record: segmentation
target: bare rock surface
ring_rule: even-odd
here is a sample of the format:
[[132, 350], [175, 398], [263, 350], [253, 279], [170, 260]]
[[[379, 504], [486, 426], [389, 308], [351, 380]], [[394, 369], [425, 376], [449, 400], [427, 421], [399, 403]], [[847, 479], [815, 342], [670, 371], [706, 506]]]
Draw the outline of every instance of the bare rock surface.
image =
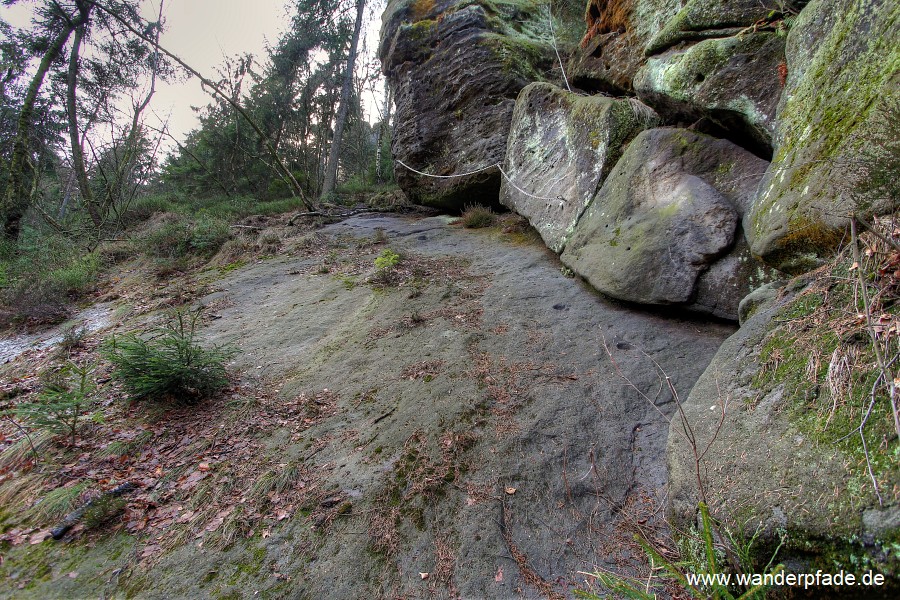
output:
[[[333, 518], [317, 521], [300, 507], [286, 519], [220, 550], [188, 542], [161, 558], [145, 581], [132, 579], [130, 593], [146, 598], [276, 595], [316, 598], [457, 595], [466, 598], [546, 597], [547, 593], [568, 595], [584, 581], [577, 572], [631, 559], [628, 523], [646, 519], [646, 527], [659, 527], [667, 480], [664, 451], [674, 399], [659, 383], [658, 364], [685, 395], [732, 328], [645, 313], [610, 303], [560, 271], [558, 259], [531, 234], [503, 234], [496, 230], [469, 231], [448, 225], [448, 218], [414, 219], [380, 216], [354, 218], [323, 230], [314, 240], [327, 249], [332, 272], [320, 273], [321, 261], [284, 257], [248, 266], [229, 275], [205, 302], [216, 302], [218, 317], [203, 330], [206, 341], [236, 343], [241, 350], [233, 367], [264, 386], [275, 386], [286, 402], [303, 392], [327, 399], [312, 427], [293, 437], [290, 423], [309, 414], [286, 415], [284, 430], [264, 440], [273, 453], [302, 463], [324, 479]], [[353, 286], [339, 270], [351, 254], [367, 265], [386, 247], [403, 254], [420, 283], [380, 287], [364, 283], [372, 269], [356, 274]], [[649, 395], [641, 397], [623, 377]]]
[[458, 209], [469, 203], [496, 204], [501, 175], [496, 165], [502, 163], [516, 95], [530, 82], [544, 79], [552, 64], [553, 52], [543, 6], [526, 1], [436, 2], [397, 0], [389, 4], [384, 14], [380, 55], [396, 107], [391, 151], [396, 159], [422, 173], [454, 178], [430, 178], [396, 164], [397, 181], [412, 202], [447, 209]]
[[[681, 129], [660, 128], [644, 131], [633, 140], [586, 211], [561, 257], [562, 261], [600, 291], [615, 298], [645, 304], [675, 304], [737, 320], [738, 301], [765, 276], [756, 272], [745, 246], [741, 249], [734, 246], [741, 236], [738, 223], [754, 198], [755, 186], [767, 163], [727, 141]], [[735, 255], [712, 269], [713, 264], [730, 253]], [[706, 276], [703, 285], [697, 285], [702, 275]]]
[[640, 131], [658, 124], [658, 118], [652, 110], [635, 100], [618, 100], [601, 96], [580, 96], [545, 83], [534, 83], [523, 89], [517, 100], [507, 147], [504, 169], [510, 180], [504, 179], [500, 193], [501, 203], [529, 219], [550, 249], [560, 253], [584, 210], [621, 155], [624, 147]]

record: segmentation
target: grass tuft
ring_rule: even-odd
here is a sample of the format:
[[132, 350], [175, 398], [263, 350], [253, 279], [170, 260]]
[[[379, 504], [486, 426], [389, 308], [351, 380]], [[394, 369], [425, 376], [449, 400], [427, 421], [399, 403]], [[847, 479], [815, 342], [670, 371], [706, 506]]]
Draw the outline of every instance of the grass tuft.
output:
[[465, 209], [461, 216], [460, 221], [463, 227], [473, 229], [491, 227], [494, 223], [496, 216], [490, 208], [479, 205], [468, 205]]

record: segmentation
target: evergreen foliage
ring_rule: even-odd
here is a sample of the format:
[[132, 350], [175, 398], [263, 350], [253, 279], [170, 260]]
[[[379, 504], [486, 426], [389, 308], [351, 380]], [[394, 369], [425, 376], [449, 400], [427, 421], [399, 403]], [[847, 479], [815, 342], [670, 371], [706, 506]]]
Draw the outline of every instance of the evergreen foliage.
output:
[[98, 415], [90, 415], [86, 412], [92, 404], [95, 384], [89, 379], [95, 368], [92, 364], [80, 366], [70, 361], [61, 373], [59, 379], [47, 385], [37, 402], [19, 404], [11, 411], [18, 417], [33, 427], [67, 437], [71, 446], [75, 446], [78, 429], [84, 419], [89, 417], [98, 418]]
[[192, 405], [221, 391], [228, 383], [224, 362], [234, 355], [234, 350], [226, 347], [205, 348], [194, 342], [201, 309], [190, 313], [178, 310], [167, 324], [150, 332], [146, 338], [134, 334], [111, 340], [105, 349], [105, 357], [115, 365], [114, 377], [121, 381], [133, 400], [154, 400], [177, 404]]

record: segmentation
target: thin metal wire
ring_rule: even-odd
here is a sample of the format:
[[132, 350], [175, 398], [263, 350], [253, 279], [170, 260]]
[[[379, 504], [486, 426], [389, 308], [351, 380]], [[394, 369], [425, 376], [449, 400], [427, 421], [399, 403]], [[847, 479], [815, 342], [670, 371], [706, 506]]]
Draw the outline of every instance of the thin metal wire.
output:
[[407, 165], [398, 159], [395, 159], [398, 164], [413, 172], [426, 177], [444, 179], [450, 179], [469, 176], [484, 171], [500, 166], [497, 163], [465, 173], [450, 175], [436, 175], [422, 172]]
[[450, 179], [464, 177], [479, 173], [491, 169], [496, 168], [511, 186], [519, 192], [529, 197], [541, 200], [565, 202], [565, 198], [559, 195], [552, 197], [539, 196], [528, 192], [518, 186], [504, 170], [501, 165], [497, 163], [472, 171], [466, 173], [450, 175], [436, 175], [423, 172], [413, 168], [398, 159], [395, 159], [397, 163], [414, 173], [425, 177], [443, 179]]

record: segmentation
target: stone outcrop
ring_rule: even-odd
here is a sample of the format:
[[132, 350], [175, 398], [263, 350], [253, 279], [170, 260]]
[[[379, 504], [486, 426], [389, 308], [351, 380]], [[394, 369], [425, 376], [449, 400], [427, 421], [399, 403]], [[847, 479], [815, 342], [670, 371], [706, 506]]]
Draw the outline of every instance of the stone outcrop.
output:
[[501, 203], [529, 219], [548, 247], [560, 253], [585, 208], [621, 155], [623, 147], [639, 132], [659, 123], [655, 112], [635, 100], [618, 100], [601, 96], [580, 96], [560, 89], [550, 84], [534, 83], [525, 88], [518, 97], [508, 141], [504, 170], [509, 179], [504, 179], [500, 194]]
[[778, 19], [781, 15], [780, 8], [789, 9], [804, 2], [769, 2], [757, 0], [689, 0], [646, 45], [645, 52], [647, 56], [659, 53], [680, 43], [733, 36], [743, 32], [747, 27], [763, 25], [768, 21]]
[[[706, 454], [701, 464], [706, 496], [714, 513], [729, 517], [729, 527], [740, 521], [744, 531], [758, 531], [757, 550], [764, 549], [756, 559], [764, 565], [779, 542], [779, 531], [788, 534], [777, 560], [800, 572], [819, 568], [857, 570], [862, 563], [884, 574], [896, 571], [898, 560], [891, 557], [890, 544], [900, 524], [900, 509], [895, 500], [900, 477], [893, 459], [885, 457], [887, 450], [871, 445], [870, 457], [882, 491], [882, 507], [872, 485], [858, 435], [844, 437], [863, 417], [836, 416], [833, 407], [852, 400], [831, 397], [829, 389], [840, 388], [840, 377], [828, 367], [829, 361], [837, 364], [860, 351], [852, 335], [840, 337], [829, 331], [835, 322], [816, 318], [803, 321], [804, 330], [798, 330], [797, 322], [822, 305], [822, 314], [841, 314], [843, 306], [828, 307], [832, 298], [851, 293], [837, 289], [829, 277], [819, 288], [798, 280], [778, 294], [773, 288], [763, 288], [741, 328], [725, 342], [682, 406], [700, 451]], [[696, 463], [679, 417], [672, 422], [668, 444], [670, 515], [678, 526], [694, 524], [700, 495], [697, 484]], [[894, 578], [895, 591], [881, 590], [869, 597], [894, 597], [899, 582]], [[881, 434], [873, 434], [869, 424], [869, 440], [881, 440]]]
[[900, 101], [900, 5], [886, 0], [814, 0], [798, 15], [788, 35], [786, 53], [787, 83], [778, 108], [773, 162], [760, 187], [760, 195], [751, 212], [747, 230], [753, 253], [777, 268], [796, 273], [814, 267], [845, 238], [848, 213], [883, 214], [896, 208], [897, 194], [868, 193], [862, 180], [881, 154], [896, 153], [896, 124], [890, 126], [891, 112], [896, 122]]
[[636, 73], [643, 63], [645, 46], [680, 9], [680, 0], [591, 0], [587, 6], [585, 16], [587, 30], [580, 49], [573, 57], [568, 68], [571, 79], [582, 88], [616, 94], [628, 93], [634, 89], [632, 83]]
[[[654, 305], [677, 305], [736, 319], [739, 300], [749, 291], [753, 277], [740, 276], [749, 258], [745, 249], [735, 249], [735, 243], [740, 235], [738, 224], [752, 201], [757, 181], [767, 166], [766, 162], [727, 141], [681, 129], [661, 128], [643, 132], [630, 144], [579, 222], [561, 258], [563, 262], [601, 292], [621, 300]], [[734, 249], [738, 253], [714, 269], [710, 267]], [[699, 281], [707, 272], [709, 278], [700, 286]]]
[[469, 203], [495, 204], [501, 178], [497, 164], [502, 163], [515, 99], [520, 90], [531, 81], [542, 80], [552, 65], [553, 51], [543, 6], [528, 2], [480, 0], [476, 1], [395, 0], [388, 5], [383, 18], [382, 41], [379, 54], [393, 94], [396, 108], [392, 145], [394, 158], [419, 171], [439, 176], [472, 175], [441, 179], [422, 176], [398, 164], [394, 167], [399, 185], [413, 202], [448, 209], [458, 209]]
[[772, 138], [775, 131], [775, 112], [781, 92], [779, 69], [784, 59], [784, 37], [771, 31], [736, 36], [703, 40], [685, 49], [672, 49], [659, 56], [650, 57], [635, 77], [634, 87], [639, 97], [671, 121], [683, 120], [691, 122], [706, 118], [721, 131], [762, 155], [771, 155]]

